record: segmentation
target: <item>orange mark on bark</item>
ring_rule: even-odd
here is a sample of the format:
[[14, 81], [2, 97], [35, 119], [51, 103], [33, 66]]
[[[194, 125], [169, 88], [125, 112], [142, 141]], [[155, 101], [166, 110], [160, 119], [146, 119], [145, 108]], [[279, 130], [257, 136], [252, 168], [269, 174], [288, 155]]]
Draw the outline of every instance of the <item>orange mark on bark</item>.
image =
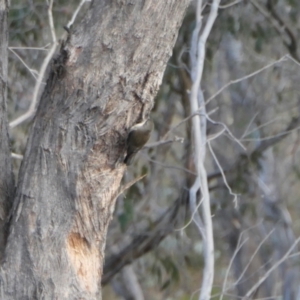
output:
[[88, 292], [95, 295], [98, 291], [98, 285], [100, 281], [102, 267], [99, 251], [100, 249], [94, 245], [88, 245], [87, 241], [83, 238], [77, 233], [71, 233], [68, 238], [67, 243], [67, 251], [71, 265], [72, 265], [77, 275], [77, 278], [82, 287]]

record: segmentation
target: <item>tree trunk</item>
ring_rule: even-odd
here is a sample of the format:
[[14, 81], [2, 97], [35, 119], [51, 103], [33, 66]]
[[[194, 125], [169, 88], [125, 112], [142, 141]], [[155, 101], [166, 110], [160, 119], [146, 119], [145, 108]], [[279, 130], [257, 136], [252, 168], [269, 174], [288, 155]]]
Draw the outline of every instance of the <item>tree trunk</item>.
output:
[[3, 257], [6, 233], [6, 229], [5, 222], [13, 199], [14, 187], [14, 183], [12, 171], [11, 156], [9, 147], [8, 126], [6, 111], [7, 83], [7, 67], [8, 33], [7, 22], [8, 4], [8, 0], [0, 0], [0, 261]]
[[[153, 105], [153, 100], [158, 90], [167, 61], [170, 56], [189, 0], [151, 0], [121, 1], [101, 0], [93, 1], [87, 14], [78, 27], [70, 31], [67, 41], [62, 44], [59, 56], [55, 59], [32, 126], [20, 172], [16, 193], [9, 220], [9, 231], [0, 275], [1, 299], [101, 299], [101, 283], [107, 227], [112, 216], [120, 182], [126, 167], [124, 163], [125, 143], [129, 128], [141, 119], [142, 112], [149, 112]], [[1, 126], [0, 163], [6, 162], [6, 175], [0, 177], [0, 183], [11, 190], [12, 183], [10, 155], [7, 140], [7, 126], [4, 111], [6, 72], [1, 84], [0, 107]], [[2, 208], [8, 207], [10, 193], [0, 193]], [[1, 59], [6, 48], [6, 40], [1, 36]], [[1, 26], [6, 13], [0, 0]]]

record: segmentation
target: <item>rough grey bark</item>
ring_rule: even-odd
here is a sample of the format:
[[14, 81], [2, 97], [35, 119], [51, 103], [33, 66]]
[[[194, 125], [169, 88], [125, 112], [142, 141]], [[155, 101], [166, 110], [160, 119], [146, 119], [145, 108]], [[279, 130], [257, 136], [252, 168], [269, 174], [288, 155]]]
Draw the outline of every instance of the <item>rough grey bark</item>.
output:
[[10, 230], [1, 271], [1, 299], [100, 299], [103, 260], [107, 228], [112, 215], [119, 185], [126, 167], [123, 162], [125, 154], [125, 142], [129, 128], [141, 118], [142, 111], [150, 111], [155, 96], [159, 87], [166, 64], [171, 54], [184, 13], [189, 1], [185, 0], [162, 1], [158, 0], [120, 1], [103, 0], [92, 2], [90, 9], [80, 25], [70, 32], [68, 39], [62, 46], [59, 56], [54, 60], [50, 74], [38, 108], [21, 168], [10, 221]]
[[9, 5], [8, 0], [0, 0], [0, 259], [2, 259], [4, 248], [6, 232], [5, 220], [8, 213], [13, 196], [14, 190], [14, 184], [10, 151], [9, 144], [8, 129], [8, 125], [6, 113], [7, 84], [7, 58], [8, 36], [7, 20], [8, 8]]

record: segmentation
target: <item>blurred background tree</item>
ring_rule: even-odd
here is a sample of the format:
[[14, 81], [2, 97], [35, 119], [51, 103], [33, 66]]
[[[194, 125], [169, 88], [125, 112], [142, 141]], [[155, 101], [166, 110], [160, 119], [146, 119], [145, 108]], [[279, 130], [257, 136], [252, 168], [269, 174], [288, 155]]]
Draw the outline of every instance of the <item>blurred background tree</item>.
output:
[[[218, 17], [208, 41], [202, 86], [209, 116], [207, 132], [209, 144], [206, 165], [208, 176], [214, 227], [216, 272], [212, 299], [300, 299], [300, 270], [297, 245], [300, 232], [298, 217], [300, 208], [298, 199], [300, 174], [299, 163], [300, 93], [299, 82], [300, 78], [299, 47], [298, 42], [300, 35], [300, 2], [295, 0], [256, 0], [242, 1], [221, 1]], [[125, 184], [146, 174], [143, 178], [129, 188], [119, 197], [108, 235], [106, 263], [103, 282], [106, 286], [103, 295], [103, 299], [197, 299], [203, 271], [203, 244], [196, 229], [191, 220], [188, 191], [195, 176], [193, 164], [190, 122], [189, 91], [191, 87], [189, 52], [191, 35], [195, 25], [195, 3], [192, 2], [182, 27], [151, 116], [155, 124], [150, 142], [137, 156], [133, 164], [129, 167], [123, 180]], [[50, 47], [51, 35], [47, 19], [47, 2], [40, 0], [23, 2], [16, 0], [11, 5], [9, 18], [10, 24], [8, 109], [10, 122], [25, 113], [31, 104], [38, 73]], [[66, 33], [63, 28], [69, 21], [79, 2], [56, 0], [53, 7], [54, 24], [57, 35], [63, 37]], [[12, 150], [15, 155], [14, 165], [16, 175], [25, 148], [28, 130], [31, 124], [30, 120], [10, 129]], [[210, 1], [206, 1], [203, 11], [204, 19], [210, 7]], [[83, 3], [78, 18], [83, 14], [89, 3]]]

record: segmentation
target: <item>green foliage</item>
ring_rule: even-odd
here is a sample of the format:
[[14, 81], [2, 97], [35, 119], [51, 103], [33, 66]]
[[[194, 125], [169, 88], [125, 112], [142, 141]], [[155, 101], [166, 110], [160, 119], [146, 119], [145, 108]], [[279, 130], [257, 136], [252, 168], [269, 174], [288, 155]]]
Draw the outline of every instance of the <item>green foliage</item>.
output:
[[134, 212], [133, 201], [129, 198], [124, 198], [124, 207], [123, 211], [118, 217], [119, 222], [122, 232], [125, 232], [128, 226], [132, 221], [133, 220]]
[[238, 20], [233, 16], [229, 16], [227, 20], [227, 27], [228, 31], [234, 35], [238, 30], [239, 25], [238, 24]]
[[161, 290], [165, 290], [166, 288], [170, 287], [170, 285], [178, 283], [180, 279], [180, 274], [179, 270], [173, 259], [168, 255], [161, 256], [157, 257], [157, 261], [152, 265], [151, 272], [156, 278], [157, 282], [160, 284], [160, 288]]
[[255, 51], [259, 53], [260, 53], [263, 51], [263, 47], [267, 40], [267, 34], [265, 28], [263, 28], [259, 23], [258, 25], [257, 23], [256, 28], [252, 33], [252, 35], [255, 39]]

